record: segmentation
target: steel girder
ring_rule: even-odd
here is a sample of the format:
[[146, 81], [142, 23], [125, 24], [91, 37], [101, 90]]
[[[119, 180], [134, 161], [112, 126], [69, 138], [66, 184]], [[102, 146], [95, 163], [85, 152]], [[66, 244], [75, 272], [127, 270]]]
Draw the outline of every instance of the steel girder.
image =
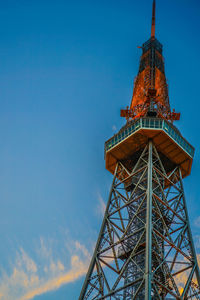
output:
[[108, 201], [103, 221], [97, 243], [81, 293], [79, 300], [94, 299], [136, 299], [141, 300], [146, 299], [200, 299], [200, 274], [189, 222], [182, 181], [181, 171], [178, 166], [169, 172], [162, 161], [153, 143], [150, 141], [131, 170], [126, 169], [122, 162], [117, 163]]

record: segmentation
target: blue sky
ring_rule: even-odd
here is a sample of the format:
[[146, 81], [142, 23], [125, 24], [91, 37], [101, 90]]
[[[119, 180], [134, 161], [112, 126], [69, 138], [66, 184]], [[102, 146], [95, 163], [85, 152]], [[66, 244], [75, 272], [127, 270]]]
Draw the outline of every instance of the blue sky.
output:
[[[42, 0], [14, 1], [0, 1], [0, 193], [0, 300], [25, 300], [29, 299], [44, 300], [73, 300], [78, 298], [102, 219], [103, 210], [107, 199], [112, 177], [105, 169], [104, 154], [104, 142], [114, 134], [125, 123], [120, 117], [120, 109], [130, 104], [134, 78], [137, 74], [141, 50], [137, 48], [150, 37], [152, 0], [66, 1], [46, 1]], [[200, 39], [200, 5], [198, 0], [157, 0], [156, 19], [156, 36], [163, 45], [171, 106], [181, 113], [181, 120], [175, 124], [196, 150], [191, 176], [185, 179], [185, 189], [192, 229], [198, 255], [200, 252], [200, 197], [198, 192], [200, 176], [200, 122], [199, 79], [200, 61], [199, 57]]]

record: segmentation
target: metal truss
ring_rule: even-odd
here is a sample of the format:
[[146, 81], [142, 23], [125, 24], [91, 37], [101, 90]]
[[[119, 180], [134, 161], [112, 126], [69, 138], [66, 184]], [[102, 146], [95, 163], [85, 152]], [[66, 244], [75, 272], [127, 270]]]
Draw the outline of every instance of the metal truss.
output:
[[151, 140], [140, 155], [138, 159], [134, 158], [128, 170], [121, 161], [116, 166], [114, 177], [103, 221], [97, 243], [81, 293], [79, 300], [94, 299], [135, 299], [139, 300], [148, 299], [200, 299], [200, 275], [190, 227], [184, 193], [180, 168], [176, 166], [170, 170], [167, 162], [157, 150], [152, 141]]

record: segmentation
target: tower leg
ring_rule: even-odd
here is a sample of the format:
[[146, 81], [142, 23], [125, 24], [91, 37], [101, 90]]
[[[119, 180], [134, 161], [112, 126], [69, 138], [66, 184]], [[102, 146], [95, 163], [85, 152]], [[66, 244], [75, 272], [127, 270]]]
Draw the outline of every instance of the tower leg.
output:
[[148, 146], [149, 150], [148, 165], [148, 175], [147, 194], [147, 198], [146, 219], [146, 246], [145, 265], [145, 300], [150, 300], [151, 298], [151, 277], [152, 271], [152, 146], [152, 141], [149, 141], [149, 145]]
[[[87, 299], [87, 296], [85, 297], [86, 290], [88, 289], [88, 285], [90, 285], [91, 277], [92, 273], [94, 270], [96, 261], [96, 257], [98, 252], [98, 250], [100, 247], [101, 240], [103, 236], [106, 224], [108, 212], [111, 200], [112, 193], [114, 185], [115, 180], [116, 178], [116, 174], [118, 169], [118, 165], [117, 163], [115, 170], [115, 172], [109, 195], [109, 197], [105, 212], [99, 235], [94, 252], [91, 260], [87, 274], [83, 285], [79, 299], [79, 300], [86, 299]], [[97, 281], [101, 280], [99, 279], [101, 278], [97, 276], [98, 280]]]

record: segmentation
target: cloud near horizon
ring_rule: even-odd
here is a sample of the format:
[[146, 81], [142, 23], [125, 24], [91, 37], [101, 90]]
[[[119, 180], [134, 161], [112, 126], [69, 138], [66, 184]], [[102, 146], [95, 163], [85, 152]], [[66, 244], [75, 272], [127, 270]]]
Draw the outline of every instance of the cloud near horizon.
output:
[[[176, 277], [176, 283], [178, 284], [179, 290], [182, 293], [184, 289], [185, 285], [185, 284], [187, 281], [189, 274], [189, 272], [185, 272], [183, 273], [182, 273]], [[200, 254], [197, 254], [197, 259], [199, 267], [200, 267]], [[195, 276], [195, 280], [193, 276], [193, 280], [197, 285], [197, 281]]]
[[[63, 253], [58, 253], [54, 248], [52, 244], [53, 242], [46, 241], [41, 237], [39, 246], [35, 252], [35, 257], [28, 255], [26, 251], [22, 248], [20, 248], [16, 255], [14, 262], [9, 273], [1, 268], [0, 285], [0, 300], [30, 300], [35, 297], [51, 291], [59, 289], [63, 285], [68, 284], [75, 281], [86, 274], [91, 257], [91, 254], [84, 245], [79, 242], [68, 239], [63, 242]], [[181, 288], [187, 279], [184, 274], [179, 274], [178, 283]], [[198, 254], [198, 262], [200, 265], [200, 254]]]
[[[36, 296], [55, 290], [65, 284], [75, 281], [86, 273], [90, 259], [90, 254], [83, 244], [81, 244], [77, 241], [68, 241], [67, 244], [72, 250], [70, 254], [66, 248], [66, 256], [61, 259], [53, 259], [52, 249], [48, 247], [42, 238], [40, 242], [40, 247], [37, 254], [37, 262], [25, 252], [23, 248], [20, 249], [17, 254], [10, 274], [1, 269], [0, 286], [0, 300], [27, 300], [32, 299]], [[67, 260], [67, 264], [63, 263]]]

